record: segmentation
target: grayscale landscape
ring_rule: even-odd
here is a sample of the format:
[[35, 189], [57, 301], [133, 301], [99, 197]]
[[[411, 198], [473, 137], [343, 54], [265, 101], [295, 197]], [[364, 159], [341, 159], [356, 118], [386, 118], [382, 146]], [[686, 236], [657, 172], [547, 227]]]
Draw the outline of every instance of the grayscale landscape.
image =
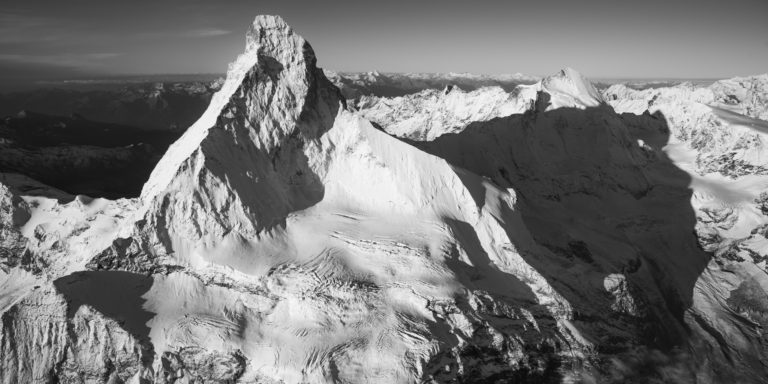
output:
[[[653, 71], [675, 63], [646, 62], [613, 73], [586, 63], [588, 74], [560, 62], [551, 73], [517, 72], [515, 57], [537, 53], [516, 51], [504, 64], [508, 74], [443, 70], [441, 59], [434, 72], [399, 70], [400, 57], [379, 69], [326, 68], [323, 47], [364, 60], [379, 40], [363, 41], [359, 50], [331, 44], [371, 37], [356, 23], [341, 38], [332, 27], [305, 21], [310, 8], [280, 6], [299, 20], [253, 13], [246, 24], [197, 27], [195, 20], [239, 19], [233, 12], [260, 7], [236, 1], [214, 5], [195, 1], [156, 12], [178, 12], [176, 31], [151, 32], [143, 22], [135, 49], [167, 49], [168, 65], [179, 64], [179, 74], [170, 74], [159, 58], [150, 74], [131, 56], [53, 54], [48, 51], [71, 33], [80, 44], [100, 45], [63, 22], [96, 16], [63, 14], [54, 22], [35, 7], [0, 11], [0, 70], [0, 179], [0, 383], [768, 383], [768, 68], [759, 57], [731, 57], [733, 68], [717, 61], [674, 74]], [[232, 30], [245, 31], [245, 46], [217, 71], [217, 50]], [[428, 17], [414, 28], [397, 16], [416, 41], [436, 28]], [[197, 67], [165, 39], [199, 47]], [[467, 47], [455, 63], [490, 62], [496, 56], [463, 58], [480, 47]], [[319, 30], [321, 44], [313, 47], [301, 24]], [[744, 8], [765, 16], [766, 6], [745, 0]], [[726, 77], [719, 73], [763, 66], [762, 70]], [[110, 59], [127, 68], [110, 72], [101, 65]], [[130, 47], [101, 25], [110, 41]], [[544, 53], [539, 68], [553, 65]]]

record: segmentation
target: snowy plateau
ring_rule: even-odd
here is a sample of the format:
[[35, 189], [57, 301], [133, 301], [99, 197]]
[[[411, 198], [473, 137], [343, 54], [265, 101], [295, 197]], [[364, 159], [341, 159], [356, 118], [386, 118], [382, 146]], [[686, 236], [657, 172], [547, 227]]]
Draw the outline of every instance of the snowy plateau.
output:
[[[600, 91], [572, 68], [539, 80], [519, 75], [501, 79], [455, 75], [456, 83], [436, 89], [428, 76], [348, 77], [318, 69], [313, 48], [278, 16], [257, 16], [247, 35], [245, 52], [234, 61], [202, 116], [165, 151], [137, 197], [112, 199], [67, 193], [23, 174], [0, 172], [0, 383], [768, 383], [768, 75], [723, 80], [707, 86], [686, 84], [638, 90], [618, 83]], [[384, 95], [363, 92], [372, 81], [407, 92]]]

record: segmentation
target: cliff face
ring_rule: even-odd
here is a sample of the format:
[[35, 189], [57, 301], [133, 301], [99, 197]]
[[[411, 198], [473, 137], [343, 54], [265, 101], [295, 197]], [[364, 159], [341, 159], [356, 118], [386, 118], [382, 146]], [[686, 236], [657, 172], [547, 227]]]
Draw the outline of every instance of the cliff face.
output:
[[[766, 353], [758, 326], [766, 278], [759, 264], [737, 262], [712, 251], [722, 237], [702, 245], [701, 225], [721, 226], [730, 222], [717, 212], [705, 223], [690, 189], [692, 178], [664, 149], [673, 130], [663, 115], [618, 115], [584, 77], [569, 69], [505, 96], [497, 90], [435, 95], [428, 93], [379, 103], [418, 105], [406, 110], [430, 124], [416, 134], [375, 105], [355, 112], [317, 66], [314, 50], [279, 17], [258, 16], [249, 30], [245, 52], [231, 65], [227, 79], [205, 113], [163, 156], [137, 199], [114, 201], [71, 196], [18, 176], [4, 176], [0, 193], [0, 227], [3, 269], [0, 275], [1, 348], [0, 378], [4, 382], [417, 382], [684, 381], [760, 380], [765, 370], [760, 361]], [[470, 114], [441, 107], [466, 100], [482, 105], [486, 97], [500, 102], [487, 110], [468, 106]], [[364, 117], [377, 116], [394, 125], [375, 126]]]

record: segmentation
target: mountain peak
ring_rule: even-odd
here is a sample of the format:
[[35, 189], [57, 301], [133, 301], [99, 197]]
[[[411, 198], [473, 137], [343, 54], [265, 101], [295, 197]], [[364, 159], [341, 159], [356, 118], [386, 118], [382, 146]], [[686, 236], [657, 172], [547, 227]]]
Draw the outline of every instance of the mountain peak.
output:
[[556, 76], [560, 77], [571, 78], [577, 78], [584, 79], [584, 77], [580, 72], [575, 69], [571, 67], [565, 66], [567, 67], [562, 68]]
[[315, 59], [315, 55], [312, 48], [303, 37], [294, 32], [292, 28], [279, 16], [269, 15], [261, 15], [256, 16], [247, 33], [246, 38], [246, 53], [255, 52], [260, 55], [264, 55], [272, 57], [282, 63], [295, 61], [291, 59], [300, 58], [314, 65]]
[[575, 69], [569, 67], [565, 67], [556, 74], [545, 78], [541, 82], [541, 90], [545, 91], [553, 97], [553, 104], [558, 106], [577, 107], [583, 108], [588, 107], [595, 107], [604, 102], [602, 97], [599, 92], [589, 80]]
[[[168, 151], [158, 164], [141, 193], [145, 198], [160, 194], [185, 167], [185, 163], [193, 162], [198, 152], [203, 151], [205, 160], [230, 157], [230, 151], [221, 148], [234, 145], [231, 141], [240, 145], [245, 142], [269, 152], [283, 145], [287, 136], [305, 134], [313, 137], [332, 121], [339, 104], [343, 102], [338, 91], [316, 66], [316, 57], [310, 44], [298, 34], [279, 16], [260, 16], [255, 18], [247, 33], [245, 51], [230, 65], [224, 85], [213, 97], [207, 110]], [[212, 128], [215, 132], [226, 131], [233, 137], [224, 137], [221, 133], [209, 134]], [[243, 165], [254, 160], [249, 158], [238, 164]]]

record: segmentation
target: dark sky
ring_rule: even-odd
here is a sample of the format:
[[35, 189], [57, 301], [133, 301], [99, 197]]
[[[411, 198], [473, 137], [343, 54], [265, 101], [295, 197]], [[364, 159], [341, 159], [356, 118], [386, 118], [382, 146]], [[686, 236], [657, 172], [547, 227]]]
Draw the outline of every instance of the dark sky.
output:
[[449, 72], [549, 74], [569, 65], [592, 77], [675, 78], [712, 78], [768, 72], [768, 0], [581, 0], [474, 1], [410, 0], [348, 1], [140, 0], [125, 1], [97, 0], [2, 0], [0, 7], [0, 79], [52, 79], [124, 74], [222, 73], [244, 46], [244, 32], [256, 14], [280, 14], [315, 47], [321, 67], [342, 71]]

